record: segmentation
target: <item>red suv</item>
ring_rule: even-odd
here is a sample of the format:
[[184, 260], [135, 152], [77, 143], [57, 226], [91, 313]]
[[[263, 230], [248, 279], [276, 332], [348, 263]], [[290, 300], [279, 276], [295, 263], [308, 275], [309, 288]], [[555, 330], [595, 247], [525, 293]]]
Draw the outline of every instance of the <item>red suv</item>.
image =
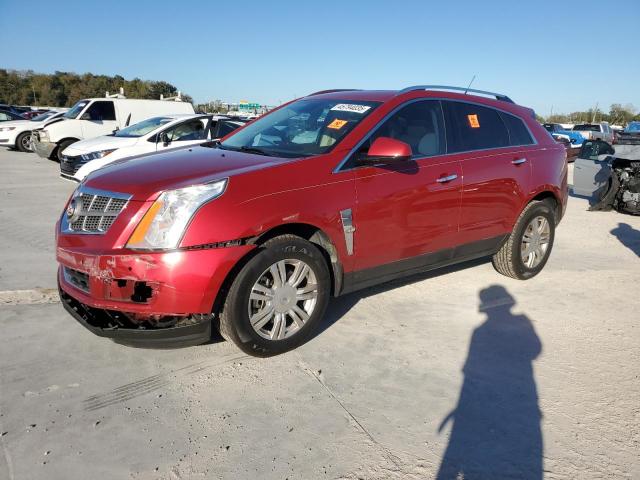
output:
[[329, 298], [378, 283], [470, 259], [492, 256], [495, 270], [512, 278], [529, 279], [541, 271], [550, 256], [556, 226], [564, 213], [567, 200], [567, 167], [565, 150], [535, 120], [532, 110], [517, 105], [504, 95], [439, 86], [417, 86], [398, 91], [335, 90], [319, 92], [284, 105], [215, 143], [114, 164], [91, 174], [72, 195], [56, 227], [60, 293], [65, 308], [90, 331], [121, 343], [162, 346], [198, 344], [210, 340], [212, 324], [245, 352], [255, 355], [271, 355], [294, 348], [308, 339], [323, 317]]

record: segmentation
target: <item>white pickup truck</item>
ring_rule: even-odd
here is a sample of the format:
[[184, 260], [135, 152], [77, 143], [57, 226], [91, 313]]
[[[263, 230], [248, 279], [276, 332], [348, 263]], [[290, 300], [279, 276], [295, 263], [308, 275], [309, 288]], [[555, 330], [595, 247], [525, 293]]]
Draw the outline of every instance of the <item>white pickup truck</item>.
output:
[[607, 122], [598, 122], [600, 123], [578, 124], [574, 126], [573, 130], [581, 134], [585, 140], [602, 140], [612, 145], [614, 138], [614, 133], [613, 131]]

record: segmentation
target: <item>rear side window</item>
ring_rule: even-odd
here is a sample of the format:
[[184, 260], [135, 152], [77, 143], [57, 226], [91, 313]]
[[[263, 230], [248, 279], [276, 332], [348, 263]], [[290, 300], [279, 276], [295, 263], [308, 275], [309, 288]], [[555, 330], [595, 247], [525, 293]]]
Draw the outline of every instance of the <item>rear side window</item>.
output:
[[238, 125], [228, 122], [220, 121], [217, 127], [217, 131], [214, 130], [214, 138], [221, 138], [232, 132], [239, 127]]
[[487, 107], [461, 102], [444, 101], [445, 118], [447, 123], [447, 149], [449, 153], [505, 147], [510, 145], [508, 129], [497, 111]]
[[534, 143], [530, 134], [523, 121], [515, 116], [502, 112], [498, 113], [507, 127], [511, 146], [517, 146], [530, 145]]
[[83, 119], [86, 119], [95, 121], [99, 121], [116, 120], [115, 111], [113, 102], [109, 101], [96, 101], [90, 106], [83, 116]]

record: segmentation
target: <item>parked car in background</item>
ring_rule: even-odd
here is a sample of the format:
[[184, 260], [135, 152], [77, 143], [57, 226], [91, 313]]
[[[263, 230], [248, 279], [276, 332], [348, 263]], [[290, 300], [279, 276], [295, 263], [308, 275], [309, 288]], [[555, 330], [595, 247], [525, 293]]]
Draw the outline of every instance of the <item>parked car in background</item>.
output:
[[578, 132], [571, 131], [566, 129], [559, 123], [544, 123], [543, 126], [552, 136], [557, 141], [558, 141], [564, 144], [567, 150], [567, 159], [572, 160], [577, 156], [584, 141], [584, 137]]
[[146, 100], [107, 97], [84, 99], [79, 101], [57, 121], [48, 123], [45, 127], [35, 130], [33, 134], [33, 143], [35, 151], [40, 157], [61, 160], [63, 151], [71, 144], [81, 140], [108, 134], [148, 118], [165, 114], [194, 114], [193, 106], [186, 102], [170, 100]]
[[22, 113], [22, 116], [29, 120], [33, 118], [49, 111], [50, 110], [29, 110], [29, 111]]
[[223, 137], [244, 124], [243, 122], [212, 114], [202, 114], [186, 115], [165, 115], [151, 118], [117, 131], [110, 135], [102, 136], [76, 142], [63, 150], [60, 165], [61, 176], [80, 182], [90, 173], [109, 164], [127, 158], [157, 152], [166, 151], [198, 144]]
[[617, 139], [617, 143], [623, 145], [640, 145], [640, 121], [631, 121], [623, 131], [618, 133]]
[[44, 127], [49, 122], [61, 117], [65, 112], [48, 111], [38, 116], [34, 117], [29, 120], [24, 119], [11, 121], [0, 124], [0, 146], [11, 148], [15, 148], [22, 152], [32, 151], [31, 138], [31, 134], [33, 130]]
[[456, 87], [416, 86], [397, 91], [330, 90], [313, 94], [281, 106], [226, 137], [216, 148], [214, 142], [109, 165], [87, 177], [72, 194], [56, 226], [58, 277], [62, 306], [92, 333], [124, 343], [161, 346], [195, 344], [210, 341], [213, 326], [248, 354], [263, 356], [285, 352], [307, 341], [321, 323], [329, 298], [404, 276], [476, 258], [491, 257], [498, 273], [525, 281], [543, 270], [553, 247], [555, 230], [567, 205], [567, 167], [565, 150], [536, 122], [533, 110], [517, 105], [504, 95]]
[[614, 136], [613, 131], [607, 122], [599, 122], [601, 123], [583, 124], [578, 124], [574, 126], [573, 131], [578, 132], [583, 136], [585, 140], [594, 140], [599, 139], [611, 144], [614, 142]]
[[0, 122], [3, 122], [15, 120], [25, 120], [25, 117], [24, 117], [20, 114], [13, 112], [14, 111], [4, 110], [0, 109]]

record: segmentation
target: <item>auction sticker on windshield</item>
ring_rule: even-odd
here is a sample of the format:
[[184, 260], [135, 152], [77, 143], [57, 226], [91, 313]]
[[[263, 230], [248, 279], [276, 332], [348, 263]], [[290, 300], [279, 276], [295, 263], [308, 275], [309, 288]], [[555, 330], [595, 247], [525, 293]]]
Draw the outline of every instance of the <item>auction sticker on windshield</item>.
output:
[[334, 119], [327, 127], [327, 128], [334, 129], [341, 129], [344, 125], [348, 123], [346, 120]]
[[329, 110], [334, 111], [341, 111], [357, 113], [362, 114], [369, 110], [371, 108], [370, 106], [353, 104], [337, 104]]

